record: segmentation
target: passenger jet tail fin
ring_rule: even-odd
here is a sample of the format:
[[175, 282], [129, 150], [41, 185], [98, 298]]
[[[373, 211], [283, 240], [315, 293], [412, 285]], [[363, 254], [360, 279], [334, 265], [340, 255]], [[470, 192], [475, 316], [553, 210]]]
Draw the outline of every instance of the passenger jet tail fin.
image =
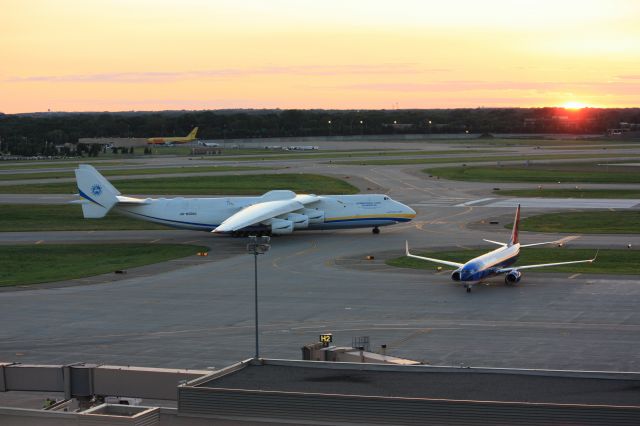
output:
[[195, 127], [187, 136], [188, 139], [194, 139], [196, 138], [197, 130], [198, 132], [198, 127]]
[[515, 217], [512, 232], [510, 242], [509, 240], [508, 246], [511, 246], [518, 243], [519, 241], [519, 232], [520, 210], [520, 205], [519, 203], [516, 210]]
[[101, 218], [105, 216], [118, 201], [119, 191], [91, 165], [81, 164], [75, 171], [76, 178], [79, 194], [83, 199], [81, 201], [84, 218]]

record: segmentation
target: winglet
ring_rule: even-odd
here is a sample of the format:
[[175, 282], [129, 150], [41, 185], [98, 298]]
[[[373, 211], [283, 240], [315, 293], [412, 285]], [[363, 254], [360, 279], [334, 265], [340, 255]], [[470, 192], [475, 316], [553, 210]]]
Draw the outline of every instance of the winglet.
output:
[[406, 239], [405, 244], [405, 255], [408, 256], [409, 256], [409, 249], [408, 242]]
[[599, 248], [596, 252], [596, 253], [593, 259], [591, 259], [590, 263], [596, 262], [595, 261], [597, 258], [599, 252]]
[[518, 243], [519, 224], [520, 218], [520, 204], [518, 204], [516, 211], [511, 237], [508, 246], [511, 246]]

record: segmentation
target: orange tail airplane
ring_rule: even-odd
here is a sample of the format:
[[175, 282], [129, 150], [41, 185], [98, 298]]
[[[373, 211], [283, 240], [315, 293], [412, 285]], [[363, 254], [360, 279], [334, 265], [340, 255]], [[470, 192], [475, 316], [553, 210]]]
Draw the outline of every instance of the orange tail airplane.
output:
[[196, 134], [198, 130], [198, 127], [195, 127], [187, 136], [183, 137], [153, 137], [147, 139], [148, 144], [181, 144], [190, 142], [196, 139]]

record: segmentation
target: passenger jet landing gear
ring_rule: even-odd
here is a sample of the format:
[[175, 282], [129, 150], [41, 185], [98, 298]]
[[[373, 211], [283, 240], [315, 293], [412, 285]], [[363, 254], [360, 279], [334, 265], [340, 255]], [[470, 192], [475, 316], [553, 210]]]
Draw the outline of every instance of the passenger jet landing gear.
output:
[[379, 234], [380, 232], [380, 230], [377, 226], [373, 228], [372, 231], [373, 234]]
[[471, 292], [471, 286], [469, 285], [465, 285], [466, 289], [466, 292], [469, 293]]

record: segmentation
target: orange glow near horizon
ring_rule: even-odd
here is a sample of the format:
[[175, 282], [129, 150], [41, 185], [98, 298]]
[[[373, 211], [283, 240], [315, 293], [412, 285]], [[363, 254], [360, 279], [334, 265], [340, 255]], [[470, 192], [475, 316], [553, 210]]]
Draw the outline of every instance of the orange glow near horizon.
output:
[[387, 2], [372, 0], [301, 2], [294, 0], [215, 0], [184, 0], [180, 2], [161, 0], [58, 0], [3, 0], [0, 9], [0, 112], [61, 111], [101, 111], [244, 108], [289, 108], [366, 109], [483, 107], [539, 107], [562, 104], [568, 99], [580, 99], [580, 104], [607, 107], [635, 107], [640, 97], [640, 2], [633, 0], [532, 1], [484, 0], [458, 0], [451, 2], [399, 0], [391, 7]]
[[582, 109], [588, 107], [588, 105], [584, 103], [575, 101], [568, 101], [563, 104], [562, 107], [566, 109], [570, 109], [575, 110]]

